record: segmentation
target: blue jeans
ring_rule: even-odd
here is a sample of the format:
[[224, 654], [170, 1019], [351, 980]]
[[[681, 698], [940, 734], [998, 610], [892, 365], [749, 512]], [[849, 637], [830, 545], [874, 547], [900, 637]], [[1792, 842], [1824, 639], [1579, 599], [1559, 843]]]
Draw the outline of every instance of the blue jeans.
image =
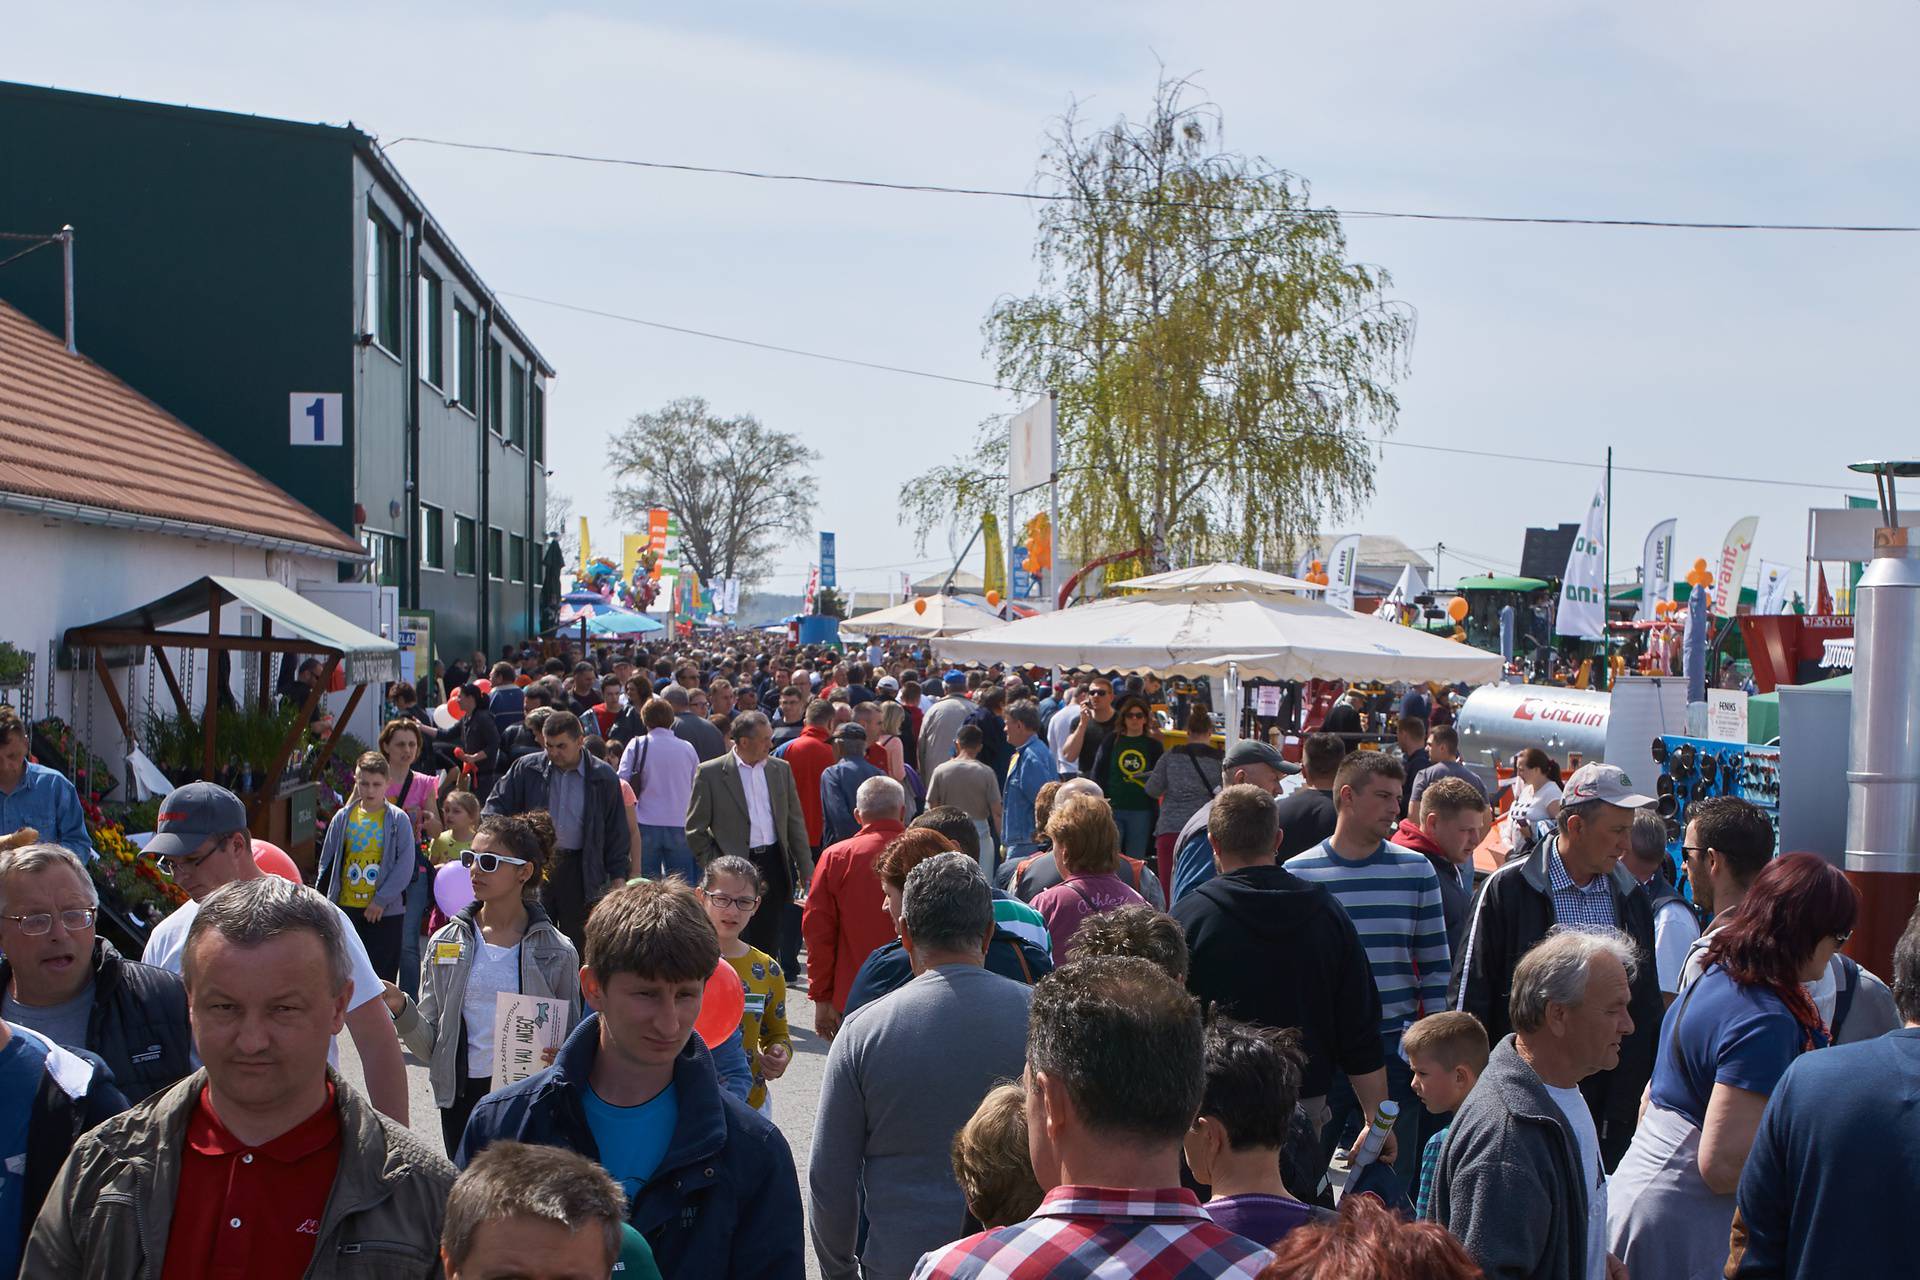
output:
[[401, 957], [397, 985], [411, 998], [417, 998], [419, 992], [422, 931], [422, 924], [432, 901], [433, 875], [420, 871], [406, 889], [404, 900], [405, 908]]
[[645, 878], [657, 880], [672, 874], [678, 876], [690, 885], [698, 886], [701, 878], [700, 870], [682, 827], [665, 825], [642, 825], [640, 829], [642, 846], [640, 869]]
[[1147, 857], [1152, 841], [1152, 830], [1154, 823], [1154, 814], [1148, 810], [1114, 809], [1113, 814], [1120, 836], [1120, 851], [1130, 858], [1143, 859]]
[[[1421, 1132], [1425, 1110], [1411, 1086], [1411, 1068], [1400, 1052], [1401, 1032], [1391, 1032], [1381, 1036], [1389, 1098], [1400, 1106], [1393, 1130], [1399, 1148], [1394, 1168], [1410, 1200], [1417, 1199], [1421, 1157]], [[1357, 1134], [1362, 1120], [1361, 1109], [1347, 1076], [1336, 1070], [1328, 1094], [1330, 1121], [1323, 1135], [1323, 1145], [1327, 1151], [1346, 1144]]]

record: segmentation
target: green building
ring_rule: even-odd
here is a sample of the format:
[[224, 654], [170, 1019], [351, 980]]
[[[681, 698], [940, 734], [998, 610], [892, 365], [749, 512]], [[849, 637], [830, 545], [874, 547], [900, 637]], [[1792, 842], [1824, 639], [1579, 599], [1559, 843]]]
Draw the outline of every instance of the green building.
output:
[[[402, 608], [434, 611], [438, 652], [447, 659], [479, 647], [491, 652], [536, 630], [545, 501], [545, 399], [550, 367], [397, 171], [362, 131], [0, 83], [0, 231], [39, 233], [75, 228], [74, 336], [78, 348], [361, 542], [381, 583], [397, 587]], [[54, 245], [0, 270], [0, 295], [58, 334], [66, 321], [61, 251]]]

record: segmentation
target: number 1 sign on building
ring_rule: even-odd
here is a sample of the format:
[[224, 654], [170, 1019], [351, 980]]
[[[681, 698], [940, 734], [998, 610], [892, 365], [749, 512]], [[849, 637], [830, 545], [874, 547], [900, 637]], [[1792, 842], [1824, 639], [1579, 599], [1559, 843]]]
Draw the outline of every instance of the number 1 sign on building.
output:
[[338, 393], [294, 392], [289, 395], [290, 444], [296, 446], [340, 446], [343, 442], [343, 395]]

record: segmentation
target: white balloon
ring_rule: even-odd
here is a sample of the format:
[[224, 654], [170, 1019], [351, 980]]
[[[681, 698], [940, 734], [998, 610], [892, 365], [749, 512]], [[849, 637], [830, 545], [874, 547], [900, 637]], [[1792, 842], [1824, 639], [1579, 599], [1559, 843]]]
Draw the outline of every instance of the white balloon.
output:
[[433, 721], [441, 730], [450, 729], [457, 723], [448, 705], [443, 704], [434, 708], [431, 713]]

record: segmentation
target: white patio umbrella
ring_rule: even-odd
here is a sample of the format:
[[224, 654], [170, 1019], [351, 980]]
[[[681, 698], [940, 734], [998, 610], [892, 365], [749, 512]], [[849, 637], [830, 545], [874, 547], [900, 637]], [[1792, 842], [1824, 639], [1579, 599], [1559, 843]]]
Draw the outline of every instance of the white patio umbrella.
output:
[[1242, 677], [1288, 680], [1325, 679], [1486, 683], [1500, 678], [1500, 656], [1420, 631], [1361, 616], [1317, 600], [1281, 592], [1223, 589], [1164, 591], [1108, 599], [945, 639], [940, 651], [951, 660], [1178, 675], [1222, 674], [1231, 662]]
[[840, 630], [871, 636], [942, 637], [1005, 625], [1004, 621], [980, 599], [956, 595], [924, 596], [925, 611], [916, 611], [914, 606], [921, 601], [911, 601], [843, 620]]

